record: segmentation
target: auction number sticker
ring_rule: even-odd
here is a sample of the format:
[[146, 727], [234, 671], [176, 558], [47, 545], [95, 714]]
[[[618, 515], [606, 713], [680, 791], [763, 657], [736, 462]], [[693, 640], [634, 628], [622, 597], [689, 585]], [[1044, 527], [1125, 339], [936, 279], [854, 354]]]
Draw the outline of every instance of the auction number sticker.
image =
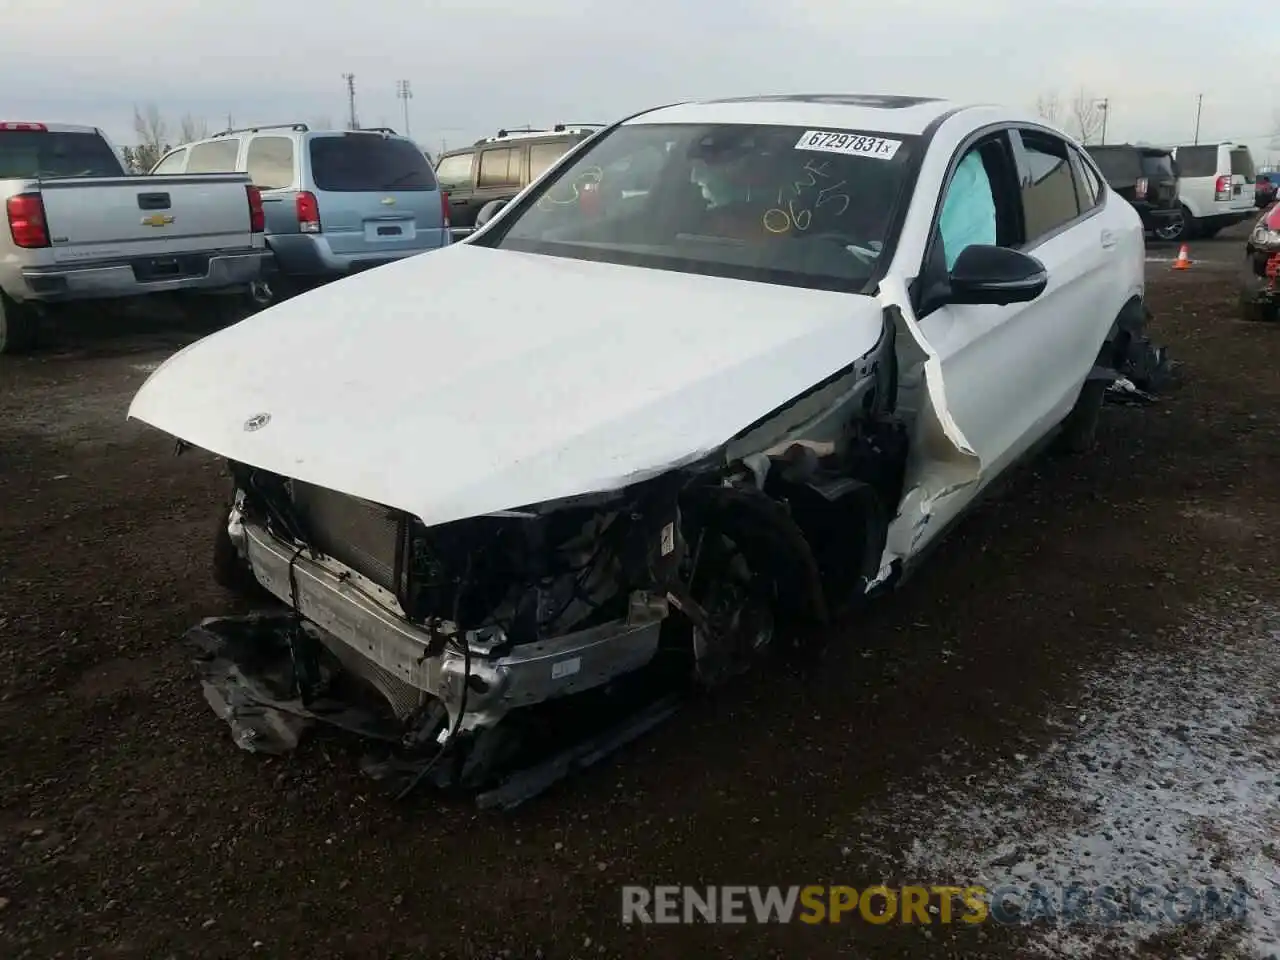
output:
[[794, 149], [816, 151], [856, 156], [864, 156], [888, 160], [893, 158], [901, 145], [901, 141], [865, 135], [814, 130], [805, 132], [796, 144]]

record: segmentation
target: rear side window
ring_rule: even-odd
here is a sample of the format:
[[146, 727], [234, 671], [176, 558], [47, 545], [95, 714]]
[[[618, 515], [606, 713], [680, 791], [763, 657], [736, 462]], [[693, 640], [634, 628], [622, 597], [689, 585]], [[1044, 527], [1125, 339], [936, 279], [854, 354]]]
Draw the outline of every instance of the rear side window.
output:
[[1212, 177], [1217, 175], [1218, 150], [1216, 146], [1193, 146], [1189, 147], [1180, 147], [1177, 152], [1177, 160], [1180, 172], [1183, 177], [1193, 178], [1198, 177]]
[[1081, 213], [1065, 142], [1043, 134], [1022, 132], [1022, 140], [1030, 178], [1022, 183], [1022, 195], [1027, 243], [1032, 243], [1077, 217]]
[[509, 148], [486, 150], [481, 153], [478, 180], [479, 187], [519, 186], [519, 154], [515, 149]]
[[238, 139], [208, 141], [190, 148], [190, 156], [186, 172], [191, 173], [220, 173], [235, 172], [240, 143]]
[[153, 174], [169, 174], [182, 172], [184, 163], [186, 158], [187, 150], [183, 148], [171, 153], [159, 162], [151, 172]]
[[1243, 176], [1247, 180], [1252, 180], [1256, 174], [1250, 151], [1246, 148], [1237, 148], [1230, 151], [1231, 174]]
[[549, 142], [530, 145], [530, 179], [534, 180], [553, 165], [573, 144], [566, 142]]
[[63, 133], [17, 130], [13, 131], [0, 131], [0, 179], [38, 177], [49, 179], [88, 176], [120, 176], [124, 174], [120, 160], [104, 139], [95, 133]]
[[254, 184], [263, 190], [281, 189], [292, 186], [294, 182], [294, 151], [292, 139], [287, 137], [269, 136], [258, 136], [251, 141], [247, 154], [246, 166], [248, 174]]
[[450, 190], [460, 187], [469, 187], [471, 183], [471, 173], [474, 154], [469, 152], [447, 156], [441, 159], [436, 170], [436, 177], [442, 189]]
[[436, 179], [424, 154], [410, 141], [378, 135], [353, 133], [340, 136], [324, 136], [311, 139], [309, 149], [312, 178], [318, 190], [334, 192], [430, 191], [436, 189]]

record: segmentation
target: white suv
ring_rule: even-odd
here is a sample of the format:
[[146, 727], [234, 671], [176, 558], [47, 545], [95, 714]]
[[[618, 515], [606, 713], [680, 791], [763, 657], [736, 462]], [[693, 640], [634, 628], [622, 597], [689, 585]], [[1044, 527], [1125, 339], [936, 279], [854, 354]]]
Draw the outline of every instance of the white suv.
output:
[[1218, 231], [1254, 216], [1254, 190], [1255, 168], [1249, 148], [1244, 144], [1225, 142], [1216, 144], [1178, 146], [1172, 149], [1179, 168], [1179, 197], [1183, 214], [1182, 221], [1157, 231], [1157, 236], [1166, 240], [1184, 240], [1213, 237]]

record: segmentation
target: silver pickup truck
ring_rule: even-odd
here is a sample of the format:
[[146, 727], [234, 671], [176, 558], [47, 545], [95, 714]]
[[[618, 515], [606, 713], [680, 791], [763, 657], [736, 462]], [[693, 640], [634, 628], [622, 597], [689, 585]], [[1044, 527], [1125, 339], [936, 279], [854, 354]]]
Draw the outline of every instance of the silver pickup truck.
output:
[[34, 344], [41, 319], [60, 304], [166, 293], [246, 290], [260, 277], [265, 250], [262, 198], [245, 174], [190, 174], [146, 177], [129, 175], [111, 141], [95, 127], [57, 124], [0, 122], [0, 201], [4, 206], [7, 224], [0, 228], [0, 353], [16, 352]]

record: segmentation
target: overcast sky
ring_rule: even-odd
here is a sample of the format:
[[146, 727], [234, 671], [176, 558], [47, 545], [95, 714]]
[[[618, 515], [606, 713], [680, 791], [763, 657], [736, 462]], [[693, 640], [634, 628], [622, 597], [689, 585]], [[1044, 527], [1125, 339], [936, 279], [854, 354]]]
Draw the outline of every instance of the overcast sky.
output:
[[221, 0], [215, 3], [136, 0], [120, 6], [95, 0], [1, 0], [0, 80], [3, 120], [54, 120], [99, 124], [121, 144], [133, 143], [133, 105], [156, 104], [174, 128], [184, 112], [218, 124], [328, 119], [340, 127], [346, 120], [345, 73], [354, 73], [361, 124], [404, 126], [395, 81], [411, 81], [410, 133], [430, 149], [467, 142], [505, 125], [608, 121], [638, 109], [683, 99], [771, 92], [908, 93], [1033, 105], [1039, 93], [1057, 92], [1067, 102], [1082, 88], [1111, 102], [1107, 140], [1190, 141], [1199, 92], [1204, 94], [1201, 139], [1248, 139], [1263, 160], [1280, 106], [1280, 18], [1255, 4], [1174, 0], [887, 0], [875, 4], [833, 0]]

